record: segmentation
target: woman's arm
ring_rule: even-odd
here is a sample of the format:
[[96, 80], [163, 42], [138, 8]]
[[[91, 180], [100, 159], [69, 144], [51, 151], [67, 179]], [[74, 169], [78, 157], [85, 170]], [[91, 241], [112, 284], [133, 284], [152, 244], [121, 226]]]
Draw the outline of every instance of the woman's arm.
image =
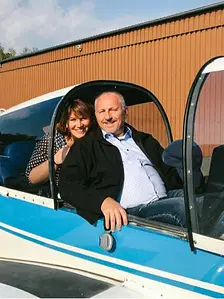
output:
[[47, 159], [46, 161], [33, 168], [29, 174], [28, 179], [29, 177], [29, 182], [32, 184], [44, 183], [48, 180], [49, 176], [48, 161]]
[[[29, 162], [26, 169], [26, 176], [28, 180], [31, 184], [34, 184], [43, 183], [47, 181], [49, 177], [48, 160], [48, 150], [49, 138], [49, 134], [45, 134], [42, 138], [36, 145]], [[55, 169], [59, 168], [58, 167], [57, 165], [61, 165], [69, 149], [66, 145], [65, 139], [64, 138], [61, 134], [57, 133], [55, 138], [54, 151], [55, 154], [54, 158], [56, 165], [55, 164]]]
[[[36, 184], [45, 183], [49, 178], [49, 174], [48, 159], [32, 169], [29, 174], [29, 180], [31, 184]], [[54, 163], [55, 170], [62, 164], [69, 150], [69, 146], [65, 146], [59, 150], [54, 156], [54, 160], [55, 164]]]

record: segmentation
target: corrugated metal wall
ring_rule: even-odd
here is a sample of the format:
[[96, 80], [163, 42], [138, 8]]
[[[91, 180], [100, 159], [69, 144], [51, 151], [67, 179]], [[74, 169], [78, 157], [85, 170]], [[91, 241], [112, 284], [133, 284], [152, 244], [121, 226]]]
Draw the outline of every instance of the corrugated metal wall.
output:
[[[0, 107], [7, 108], [20, 102], [47, 92], [85, 81], [96, 79], [113, 79], [129, 81], [142, 85], [152, 91], [159, 99], [167, 112], [175, 138], [181, 137], [182, 131], [183, 115], [187, 96], [194, 77], [204, 62], [217, 55], [224, 55], [224, 11], [221, 9], [200, 14], [160, 24], [152, 25], [144, 28], [118, 34], [108, 37], [101, 38], [83, 43], [81, 53], [75, 45], [30, 57], [4, 63], [0, 69]], [[135, 117], [134, 124], [139, 128], [145, 129], [145, 118], [153, 114], [148, 111], [138, 122]], [[134, 114], [139, 113], [138, 108], [134, 108]]]

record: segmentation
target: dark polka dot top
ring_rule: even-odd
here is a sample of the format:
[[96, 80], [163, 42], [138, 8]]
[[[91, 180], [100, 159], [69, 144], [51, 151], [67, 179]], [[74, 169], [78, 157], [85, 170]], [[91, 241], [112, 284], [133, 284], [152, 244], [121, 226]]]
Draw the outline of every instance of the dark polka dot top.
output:
[[[30, 184], [32, 183], [29, 180], [29, 175], [32, 169], [39, 165], [48, 160], [48, 148], [49, 140], [50, 138], [49, 133], [47, 133], [38, 141], [33, 152], [29, 162], [27, 166], [25, 174]], [[67, 144], [63, 135], [56, 131], [55, 137], [54, 148], [54, 154], [58, 152], [58, 150], [59, 150]], [[59, 174], [61, 167], [58, 167], [56, 171], [56, 182], [58, 185], [59, 175]]]

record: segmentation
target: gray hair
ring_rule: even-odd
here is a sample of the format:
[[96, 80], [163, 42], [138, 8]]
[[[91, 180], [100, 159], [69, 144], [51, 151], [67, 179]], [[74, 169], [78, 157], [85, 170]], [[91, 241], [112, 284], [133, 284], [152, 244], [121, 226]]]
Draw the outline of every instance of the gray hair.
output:
[[114, 94], [118, 96], [119, 100], [123, 110], [125, 110], [127, 106], [124, 99], [123, 95], [116, 91], [107, 91], [103, 92], [96, 97], [95, 100], [94, 106], [96, 110], [96, 104], [98, 100], [102, 95], [107, 94]]

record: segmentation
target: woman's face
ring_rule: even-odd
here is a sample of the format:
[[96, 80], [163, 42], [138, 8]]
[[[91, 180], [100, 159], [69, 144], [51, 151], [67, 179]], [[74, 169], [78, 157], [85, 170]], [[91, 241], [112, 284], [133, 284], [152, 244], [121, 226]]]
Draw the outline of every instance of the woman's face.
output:
[[68, 129], [71, 134], [73, 138], [80, 138], [84, 136], [88, 130], [90, 126], [91, 121], [90, 118], [87, 118], [79, 116], [72, 111], [71, 111], [68, 122]]

